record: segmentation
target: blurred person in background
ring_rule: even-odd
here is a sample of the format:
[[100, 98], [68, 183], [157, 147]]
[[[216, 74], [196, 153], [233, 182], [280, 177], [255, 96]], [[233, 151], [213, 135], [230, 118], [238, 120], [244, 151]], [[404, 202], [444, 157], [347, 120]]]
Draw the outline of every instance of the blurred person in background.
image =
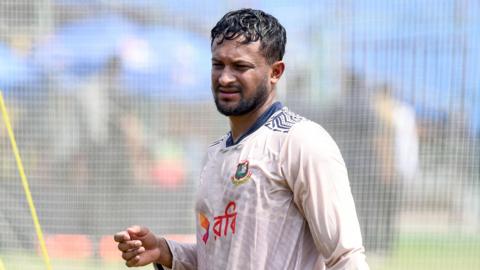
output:
[[85, 224], [91, 234], [104, 234], [100, 230], [110, 223], [109, 227], [121, 221], [120, 217], [107, 214], [117, 211], [115, 210], [124, 203], [115, 196], [119, 194], [126, 194], [128, 188], [132, 183], [132, 169], [127, 145], [128, 141], [122, 122], [131, 114], [130, 109], [122, 93], [119, 78], [121, 70], [121, 63], [119, 58], [113, 56], [105, 64], [101, 70], [94, 74], [77, 92], [78, 103], [80, 108], [80, 119], [82, 119], [81, 147], [80, 151], [85, 155], [87, 174], [86, 182], [87, 188], [87, 198], [83, 202], [89, 205], [85, 212], [86, 216], [82, 221], [94, 223]]
[[390, 85], [384, 84], [376, 89], [375, 102], [375, 110], [379, 118], [382, 122], [382, 130], [380, 130], [376, 143], [382, 166], [381, 180], [379, 194], [377, 229], [377, 233], [380, 237], [377, 243], [377, 249], [380, 253], [384, 251], [388, 253], [391, 250], [398, 233], [398, 217], [405, 185], [411, 186], [415, 182], [417, 175], [419, 159], [418, 149], [419, 145], [415, 112], [411, 106], [401, 101], [396, 98]]
[[385, 161], [378, 151], [377, 143], [383, 129], [383, 123], [380, 119], [375, 109], [373, 96], [367, 85], [364, 77], [353, 71], [344, 71], [342, 81], [341, 94], [331, 106], [320, 112], [316, 113], [316, 120], [324, 126], [335, 139], [345, 160], [358, 215], [365, 246], [367, 253], [377, 252], [378, 244], [382, 239], [378, 232], [378, 227], [382, 217], [378, 211], [380, 201], [379, 197], [382, 191], [382, 172]]
[[418, 164], [418, 137], [414, 110], [407, 104], [396, 99], [389, 85], [385, 84], [377, 87], [367, 87], [366, 79], [352, 71], [346, 71], [344, 75], [343, 84], [340, 97], [331, 108], [319, 113], [320, 117], [318, 121], [328, 130], [336, 140], [343, 155], [348, 169], [354, 198], [366, 249], [369, 255], [377, 255], [381, 258], [391, 252], [396, 234], [397, 218], [401, 205], [403, 185], [412, 184], [417, 176]]
[[56, 117], [52, 117], [53, 133], [51, 138], [56, 160], [54, 178], [59, 182], [51, 187], [59, 190], [52, 195], [60, 197], [56, 200], [49, 200], [49, 202], [72, 200], [72, 204], [51, 206], [75, 224], [68, 233], [82, 233], [90, 235], [94, 238], [98, 238], [115, 224], [122, 223], [122, 217], [114, 214], [127, 206], [123, 201], [118, 199], [117, 194], [121, 193], [126, 194], [129, 186], [133, 183], [132, 163], [129, 151], [129, 134], [134, 132], [136, 126], [131, 125], [125, 130], [126, 122], [132, 122], [133, 114], [121, 90], [121, 86], [118, 80], [121, 67], [120, 60], [116, 57], [111, 57], [98, 71], [90, 70], [85, 74], [83, 83], [70, 90], [64, 89], [70, 86], [59, 80], [51, 79], [56, 91], [52, 96], [55, 105]]
[[369, 269], [365, 259], [360, 230], [344, 162], [336, 144], [326, 131], [317, 124], [294, 113], [277, 101], [275, 87], [285, 69], [283, 58], [286, 40], [286, 31], [274, 17], [259, 10], [243, 9], [227, 13], [211, 31], [212, 69], [212, 90], [217, 110], [229, 118], [231, 131], [210, 146], [200, 177], [200, 184], [195, 210], [197, 217], [196, 232], [197, 244], [180, 243], [157, 236], [145, 227], [133, 226], [114, 235], [127, 266], [141, 266], [153, 263], [158, 270], [166, 267], [177, 269]]

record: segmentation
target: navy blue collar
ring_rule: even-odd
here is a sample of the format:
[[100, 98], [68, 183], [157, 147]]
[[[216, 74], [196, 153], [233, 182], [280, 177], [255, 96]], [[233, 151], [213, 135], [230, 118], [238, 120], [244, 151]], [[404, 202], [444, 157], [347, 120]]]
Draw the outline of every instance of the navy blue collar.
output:
[[250, 128], [245, 133], [241, 135], [237, 142], [234, 142], [233, 139], [231, 132], [229, 132], [228, 137], [226, 143], [226, 147], [229, 147], [239, 143], [240, 142], [246, 137], [254, 132], [266, 123], [269, 118], [276, 112], [282, 109], [283, 106], [281, 102], [274, 102], [276, 103], [272, 104], [270, 108], [262, 114]]

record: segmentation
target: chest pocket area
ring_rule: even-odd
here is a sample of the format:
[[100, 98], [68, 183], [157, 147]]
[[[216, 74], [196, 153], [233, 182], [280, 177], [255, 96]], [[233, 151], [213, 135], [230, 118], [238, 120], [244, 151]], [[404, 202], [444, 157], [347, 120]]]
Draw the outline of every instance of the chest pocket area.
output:
[[285, 180], [280, 177], [277, 163], [271, 160], [265, 159], [250, 159], [248, 160], [241, 160], [232, 171], [232, 175], [228, 184], [228, 189], [232, 191], [230, 195], [234, 199], [244, 201], [249, 204], [253, 204], [257, 207], [266, 208], [272, 207], [277, 204], [283, 204], [290, 201], [292, 197], [292, 193]]

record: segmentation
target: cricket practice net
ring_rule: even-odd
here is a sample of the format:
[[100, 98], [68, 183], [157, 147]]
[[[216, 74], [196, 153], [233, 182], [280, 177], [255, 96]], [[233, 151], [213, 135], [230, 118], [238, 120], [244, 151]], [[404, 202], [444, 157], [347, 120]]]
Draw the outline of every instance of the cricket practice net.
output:
[[[409, 1], [353, 0], [289, 1], [283, 0], [181, 1], [131, 0], [2, 0], [0, 4], [0, 88], [6, 109], [0, 122], [0, 270], [29, 269], [116, 269], [124, 267], [113, 240], [113, 234], [133, 224], [142, 224], [157, 232], [182, 241], [192, 241], [195, 227], [194, 201], [202, 162], [207, 146], [228, 131], [228, 121], [216, 111], [210, 91], [210, 30], [226, 11], [244, 7], [259, 8], [277, 17], [287, 30], [286, 71], [277, 88], [278, 99], [292, 110], [322, 125], [337, 142], [345, 160], [371, 269], [480, 269], [480, 50], [480, 3], [473, 0], [427, 0]], [[18, 164], [24, 166], [24, 182]], [[12, 147], [12, 140], [18, 145], [18, 153]], [[8, 133], [7, 122], [12, 126], [12, 133]], [[28, 201], [27, 188], [33, 201]]]

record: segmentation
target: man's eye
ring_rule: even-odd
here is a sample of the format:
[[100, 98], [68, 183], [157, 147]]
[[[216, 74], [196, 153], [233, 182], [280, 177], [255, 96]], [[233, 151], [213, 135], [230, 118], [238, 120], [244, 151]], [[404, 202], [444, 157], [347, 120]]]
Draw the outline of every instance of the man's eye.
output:
[[250, 68], [250, 66], [246, 65], [236, 65], [236, 68], [240, 70], [246, 70]]
[[212, 63], [212, 67], [216, 68], [220, 68], [223, 67], [223, 64], [217, 63]]

